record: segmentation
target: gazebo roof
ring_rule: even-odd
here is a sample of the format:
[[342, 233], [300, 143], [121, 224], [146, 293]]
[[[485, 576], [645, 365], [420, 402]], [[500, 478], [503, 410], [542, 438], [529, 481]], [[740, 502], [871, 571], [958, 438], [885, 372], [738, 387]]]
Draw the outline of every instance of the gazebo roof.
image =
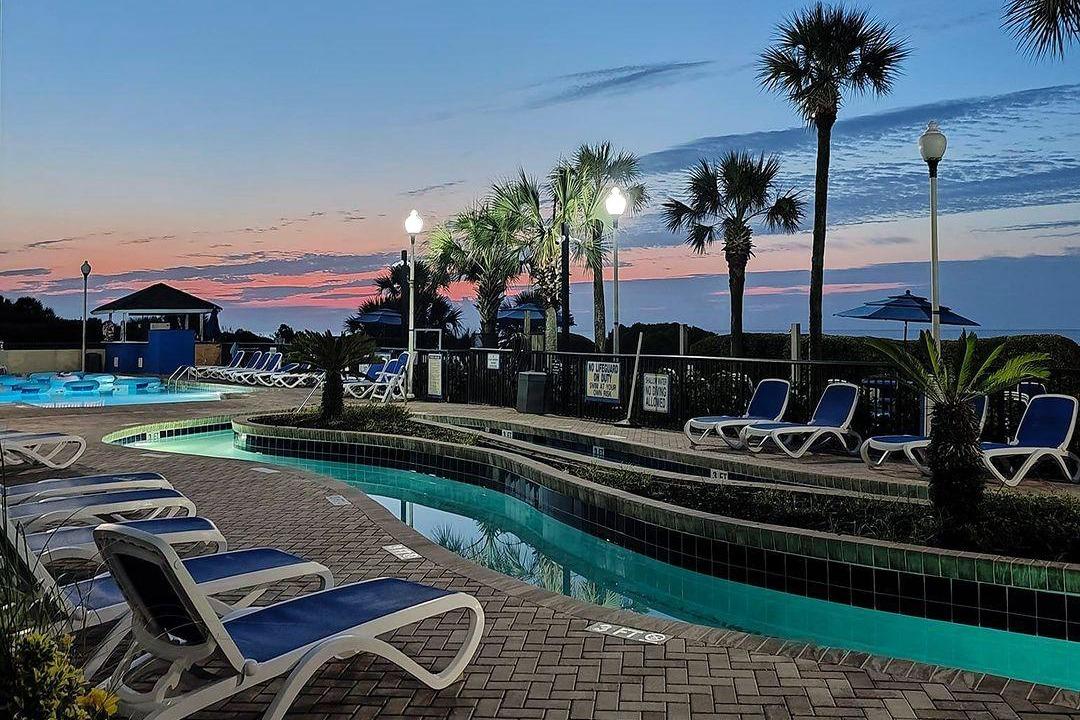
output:
[[204, 313], [223, 309], [219, 306], [163, 283], [157, 283], [95, 308], [91, 314], [106, 314], [112, 312], [125, 312], [130, 314], [141, 315]]

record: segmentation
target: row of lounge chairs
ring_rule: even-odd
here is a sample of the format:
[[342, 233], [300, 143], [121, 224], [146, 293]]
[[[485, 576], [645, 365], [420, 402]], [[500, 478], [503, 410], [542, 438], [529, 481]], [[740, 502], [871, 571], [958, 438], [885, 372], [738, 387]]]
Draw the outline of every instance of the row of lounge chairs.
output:
[[222, 381], [242, 384], [292, 388], [300, 386], [317, 384], [323, 378], [323, 373], [307, 363], [291, 363], [283, 364], [283, 354], [279, 352], [261, 351], [248, 352], [239, 351], [233, 355], [229, 364], [217, 366], [193, 366], [187, 369], [196, 379]]
[[[707, 416], [693, 418], [686, 423], [684, 431], [692, 446], [704, 443], [711, 434], [733, 449], [744, 449], [757, 453], [773, 447], [793, 458], [799, 458], [813, 450], [836, 446], [848, 454], [859, 451], [864, 462], [871, 468], [881, 468], [891, 454], [900, 453], [924, 474], [929, 472], [924, 454], [930, 442], [927, 435], [892, 435], [871, 437], [864, 441], [850, 427], [857, 407], [859, 388], [848, 382], [831, 382], [825, 389], [811, 418], [805, 423], [782, 422], [790, 392], [790, 382], [782, 379], [765, 379], [757, 385], [745, 413], [740, 416]], [[1025, 392], [1026, 408], [1013, 438], [1007, 443], [981, 442], [980, 448], [984, 466], [992, 476], [1008, 486], [1018, 485], [1041, 460], [1052, 459], [1068, 480], [1080, 481], [1080, 459], [1069, 450], [1077, 419], [1078, 401], [1074, 397], [1056, 394]], [[982, 428], [987, 414], [987, 398], [979, 398], [973, 408]]]
[[346, 378], [343, 385], [346, 393], [357, 399], [369, 399], [381, 402], [406, 399], [408, 374], [410, 356], [408, 352], [402, 352], [399, 356], [382, 363], [372, 364], [362, 376]]
[[[479, 646], [484, 627], [484, 611], [472, 596], [390, 577], [336, 586], [332, 572], [322, 564], [272, 547], [229, 551], [225, 538], [211, 520], [197, 516], [195, 505], [158, 474], [141, 472], [54, 479], [5, 488], [4, 542], [67, 617], [61, 627], [78, 632], [113, 625], [86, 664], [87, 676], [93, 677], [124, 642], [130, 643], [109, 683], [120, 695], [123, 712], [161, 720], [179, 720], [221, 700], [278, 677], [287, 676], [263, 717], [276, 720], [282, 717], [312, 675], [327, 662], [367, 651], [391, 661], [435, 690], [457, 681]], [[457, 654], [441, 672], [431, 672], [378, 636], [453, 610], [467, 610], [471, 625]], [[48, 568], [74, 560], [105, 563], [108, 572], [73, 583], [58, 583]], [[316, 580], [319, 590], [256, 608], [253, 603], [275, 584]], [[193, 545], [210, 553], [180, 558], [176, 547]]]

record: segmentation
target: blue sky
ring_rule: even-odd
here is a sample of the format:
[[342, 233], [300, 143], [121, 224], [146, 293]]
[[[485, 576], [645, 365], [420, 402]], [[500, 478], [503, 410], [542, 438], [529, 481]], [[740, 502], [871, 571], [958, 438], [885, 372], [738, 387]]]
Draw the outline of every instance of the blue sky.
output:
[[[432, 222], [460, 208], [521, 165], [539, 174], [582, 142], [608, 139], [643, 156], [654, 197], [678, 193], [686, 166], [731, 146], [781, 154], [787, 184], [810, 191], [814, 142], [783, 99], [760, 91], [751, 66], [779, 20], [803, 3], [635, 2], [621, 4], [437, 2], [75, 2], [10, 0], [3, 5], [0, 171], [0, 294], [36, 294], [65, 312], [74, 312], [77, 268], [85, 256], [95, 265], [95, 299], [105, 299], [159, 278], [218, 299], [229, 308], [224, 322], [271, 328], [283, 316], [298, 324], [335, 327], [370, 290], [370, 279], [403, 244], [400, 221], [414, 205]], [[994, 309], [975, 274], [958, 270], [980, 260], [987, 277], [1005, 262], [1040, 264], [1045, 256], [1066, 267], [1080, 239], [1080, 51], [1061, 61], [1032, 61], [1001, 29], [997, 2], [876, 2], [868, 9], [910, 39], [912, 54], [892, 96], [849, 100], [835, 138], [827, 303], [849, 308], [898, 284], [924, 290], [914, 264], [926, 258], [925, 183], [914, 140], [928, 118], [940, 120], [951, 141], [942, 169], [943, 255], [958, 268], [950, 294], [984, 308], [984, 326], [1036, 324], [1040, 309], [1020, 296], [1021, 311]], [[721, 330], [727, 325], [722, 257], [694, 258], [659, 226], [654, 208], [626, 225], [625, 320], [675, 317]], [[760, 238], [746, 313], [750, 329], [776, 329], [805, 319], [805, 293], [796, 273], [807, 265], [808, 235]], [[575, 313], [587, 328], [587, 287], [574, 285]], [[1058, 302], [1076, 301], [1071, 287], [1059, 293]]]

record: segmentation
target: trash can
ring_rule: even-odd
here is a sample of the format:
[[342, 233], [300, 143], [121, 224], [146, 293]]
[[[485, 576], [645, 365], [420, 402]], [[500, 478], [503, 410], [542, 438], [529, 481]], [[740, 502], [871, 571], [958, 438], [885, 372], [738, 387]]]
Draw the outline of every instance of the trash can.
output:
[[518, 413], [544, 414], [545, 408], [545, 397], [546, 373], [540, 372], [519, 372], [517, 376], [517, 399], [516, 408]]

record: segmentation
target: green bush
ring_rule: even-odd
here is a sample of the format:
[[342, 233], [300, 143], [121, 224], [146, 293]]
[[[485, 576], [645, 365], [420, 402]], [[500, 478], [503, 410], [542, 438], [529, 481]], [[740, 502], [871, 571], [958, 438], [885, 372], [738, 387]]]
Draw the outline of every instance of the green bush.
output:
[[749, 521], [903, 543], [1040, 560], [1080, 563], [1080, 499], [1070, 496], [1037, 495], [1003, 490], [988, 492], [962, 532], [946, 532], [942, 515], [927, 504], [766, 488], [759, 489], [686, 481], [671, 481], [633, 470], [614, 470], [581, 464], [571, 470], [585, 479], [627, 492], [691, 509]]
[[364, 403], [347, 406], [339, 417], [327, 420], [317, 412], [290, 413], [255, 417], [253, 421], [270, 425], [400, 435], [410, 436], [465, 445], [475, 444], [475, 437], [469, 434], [430, 426], [415, 422], [406, 407], [400, 404], [385, 404]]

